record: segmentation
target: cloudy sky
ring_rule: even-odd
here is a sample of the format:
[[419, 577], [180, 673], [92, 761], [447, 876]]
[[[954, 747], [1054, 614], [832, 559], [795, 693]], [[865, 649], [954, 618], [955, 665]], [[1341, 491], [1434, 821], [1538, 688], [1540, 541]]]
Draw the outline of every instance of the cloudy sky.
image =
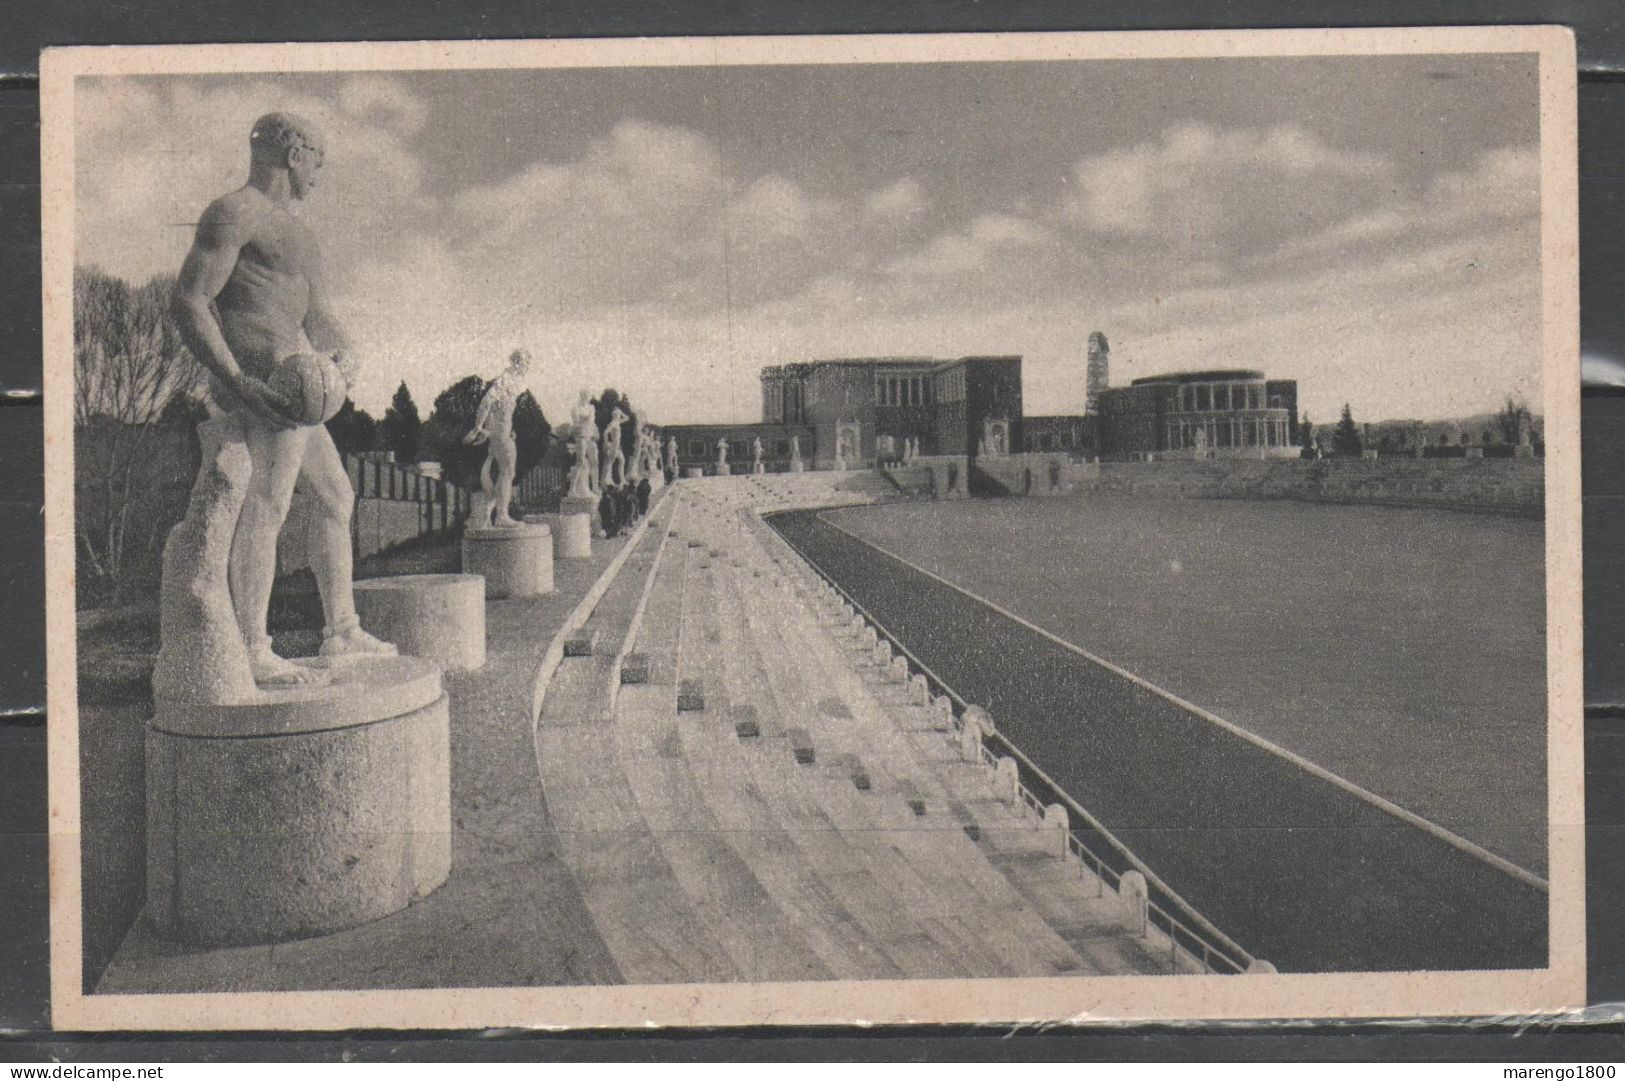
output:
[[77, 84], [77, 260], [136, 280], [177, 270], [203, 205], [246, 180], [248, 128], [260, 113], [281, 108], [316, 120], [329, 141], [321, 184], [299, 212], [318, 230], [343, 317], [367, 367], [355, 397], [376, 414], [403, 378], [421, 403], [466, 372], [495, 375], [512, 346], [526, 344], [541, 362], [530, 381], [549, 416], [561, 419], [577, 387], [619, 386], [659, 422], [752, 420], [758, 416], [760, 366], [825, 356], [1023, 354], [1028, 413], [1082, 411], [1085, 338], [1099, 328], [1113, 343], [1113, 382], [1184, 367], [1247, 365], [1301, 381], [1301, 405], [1326, 420], [1347, 400], [1359, 418], [1440, 417], [1494, 409], [1508, 392], [1539, 402], [1538, 122], [1534, 57], [1416, 56], [901, 65], [87, 78]]

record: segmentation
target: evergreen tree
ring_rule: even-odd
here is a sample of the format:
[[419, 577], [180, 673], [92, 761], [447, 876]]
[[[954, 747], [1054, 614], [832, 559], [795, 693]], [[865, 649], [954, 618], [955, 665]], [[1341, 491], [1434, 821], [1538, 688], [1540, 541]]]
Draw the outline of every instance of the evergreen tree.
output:
[[356, 408], [352, 400], [346, 399], [339, 412], [327, 423], [327, 427], [337, 449], [343, 454], [359, 454], [377, 449], [379, 424], [367, 411]]
[[1363, 447], [1360, 432], [1353, 419], [1349, 404], [1345, 403], [1342, 409], [1341, 415], [1332, 437], [1332, 452], [1335, 456], [1357, 458], [1362, 456]]
[[409, 464], [417, 461], [422, 439], [422, 423], [418, 409], [404, 380], [399, 386], [385, 412], [381, 427], [381, 437], [383, 448], [394, 452], [396, 461], [403, 464]]
[[421, 425], [420, 442], [423, 451], [428, 457], [441, 463], [444, 477], [450, 482], [469, 489], [479, 488], [480, 483], [480, 468], [487, 454], [486, 445], [467, 445], [462, 440], [473, 426], [479, 403], [488, 385], [479, 375], [467, 375], [436, 395], [430, 417]]
[[548, 446], [551, 428], [541, 408], [530, 391], [526, 390], [519, 395], [515, 402], [513, 417], [513, 429], [517, 450], [517, 474], [520, 478], [543, 459]]
[[1532, 414], [1527, 405], [1509, 395], [1505, 400], [1503, 407], [1495, 416], [1495, 421], [1503, 443], [1514, 445], [1519, 442], [1520, 422], [1529, 423], [1532, 430]]

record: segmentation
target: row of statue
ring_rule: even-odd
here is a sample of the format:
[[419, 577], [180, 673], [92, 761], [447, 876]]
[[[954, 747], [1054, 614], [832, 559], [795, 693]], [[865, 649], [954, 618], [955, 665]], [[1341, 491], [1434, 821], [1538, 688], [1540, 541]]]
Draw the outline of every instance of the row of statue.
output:
[[[331, 665], [345, 658], [391, 656], [397, 649], [362, 630], [354, 603], [351, 528], [355, 491], [325, 423], [352, 389], [359, 369], [327, 289], [318, 234], [292, 211], [314, 188], [325, 158], [325, 140], [309, 120], [281, 112], [261, 116], [251, 128], [248, 183], [215, 199], [204, 211], [173, 291], [172, 308], [180, 335], [209, 374], [209, 420], [199, 427], [205, 455], [186, 515], [165, 546], [160, 652], [153, 680], [156, 696], [171, 701], [237, 701], [265, 687], [327, 682]], [[325, 618], [318, 664], [296, 663], [274, 653], [267, 623], [279, 537], [297, 490], [305, 496], [304, 532]], [[521, 526], [510, 513], [518, 463], [512, 416], [533, 360], [525, 349], [515, 349], [482, 397], [464, 444], [488, 446], [471, 528]], [[631, 463], [622, 450], [621, 431], [629, 416], [617, 408], [599, 437], [589, 394], [583, 390], [576, 411], [574, 494], [596, 494], [602, 486], [678, 468], [675, 438], [662, 450], [653, 428], [641, 425]]]
[[569, 485], [569, 497], [579, 499], [601, 495], [605, 487], [616, 486], [669, 472], [675, 475], [678, 465], [678, 450], [676, 437], [669, 438], [663, 453], [657, 433], [650, 425], [640, 425], [630, 465], [625, 454], [621, 432], [623, 427], [631, 418], [617, 406], [613, 410], [601, 433], [597, 427], [595, 406], [587, 389], [581, 389], [573, 414], [575, 433], [573, 448], [574, 458]]

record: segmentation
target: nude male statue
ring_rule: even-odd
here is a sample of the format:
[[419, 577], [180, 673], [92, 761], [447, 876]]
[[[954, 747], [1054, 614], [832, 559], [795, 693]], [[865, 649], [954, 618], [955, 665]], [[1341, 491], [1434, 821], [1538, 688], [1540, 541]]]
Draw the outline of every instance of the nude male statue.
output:
[[341, 459], [324, 425], [298, 425], [283, 411], [288, 405], [265, 381], [292, 354], [329, 351], [351, 383], [355, 364], [342, 354], [347, 343], [333, 313], [314, 232], [289, 212], [314, 189], [324, 156], [323, 139], [311, 123], [289, 114], [271, 113], [252, 126], [249, 182], [213, 201], [203, 213], [172, 297], [172, 310], [184, 341], [210, 373], [212, 407], [239, 417], [252, 464], [252, 476], [233, 539], [229, 569], [230, 590], [255, 681], [259, 686], [319, 682], [326, 673], [282, 659], [272, 651], [266, 620], [275, 571], [276, 539], [289, 511], [296, 482], [302, 481], [318, 506], [309, 523], [308, 546], [324, 609], [322, 657], [393, 654], [396, 649], [361, 630], [353, 603], [350, 522], [354, 494]]
[[596, 411], [591, 399], [590, 391], [581, 389], [573, 414], [573, 419], [576, 431], [574, 448], [576, 460], [571, 482], [570, 497], [581, 498], [598, 494], [598, 433], [596, 425]]
[[606, 486], [624, 483], [626, 471], [625, 455], [621, 445], [621, 427], [630, 417], [618, 407], [615, 407], [605, 426], [602, 436], [602, 464], [601, 483]]
[[510, 508], [517, 461], [517, 447], [512, 429], [513, 411], [530, 364], [530, 356], [524, 349], [516, 349], [510, 356], [508, 366], [488, 387], [479, 403], [473, 427], [464, 438], [464, 444], [490, 443], [489, 452], [482, 475], [482, 487], [489, 501], [484, 511], [487, 520], [475, 524], [479, 527], [515, 527], [522, 524], [511, 517]]

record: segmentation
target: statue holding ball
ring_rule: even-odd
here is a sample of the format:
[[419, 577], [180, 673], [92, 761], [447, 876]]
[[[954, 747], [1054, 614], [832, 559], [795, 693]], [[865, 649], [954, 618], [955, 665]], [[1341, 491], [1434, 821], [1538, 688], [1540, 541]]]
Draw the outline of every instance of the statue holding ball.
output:
[[517, 463], [517, 448], [512, 429], [513, 411], [529, 369], [530, 356], [524, 349], [515, 349], [510, 356], [507, 368], [487, 388], [478, 407], [473, 428], [465, 435], [463, 443], [473, 445], [489, 443], [489, 451], [482, 473], [483, 503], [476, 507], [473, 528], [514, 527], [523, 524], [511, 517], [510, 510]]
[[322, 682], [328, 673], [319, 665], [298, 665], [273, 653], [266, 619], [276, 570], [276, 544], [297, 484], [314, 498], [316, 511], [305, 520], [306, 542], [325, 612], [321, 658], [392, 655], [396, 649], [361, 630], [352, 595], [351, 513], [355, 496], [342, 460], [322, 420], [337, 411], [356, 375], [354, 362], [343, 353], [347, 343], [333, 309], [315, 232], [291, 212], [316, 187], [325, 156], [324, 140], [311, 122], [284, 112], [259, 117], [250, 134], [250, 169], [247, 184], [216, 199], [204, 210], [175, 287], [171, 308], [185, 344], [210, 373], [211, 408], [240, 428], [252, 467], [226, 560], [230, 599], [255, 684], [269, 686]]

